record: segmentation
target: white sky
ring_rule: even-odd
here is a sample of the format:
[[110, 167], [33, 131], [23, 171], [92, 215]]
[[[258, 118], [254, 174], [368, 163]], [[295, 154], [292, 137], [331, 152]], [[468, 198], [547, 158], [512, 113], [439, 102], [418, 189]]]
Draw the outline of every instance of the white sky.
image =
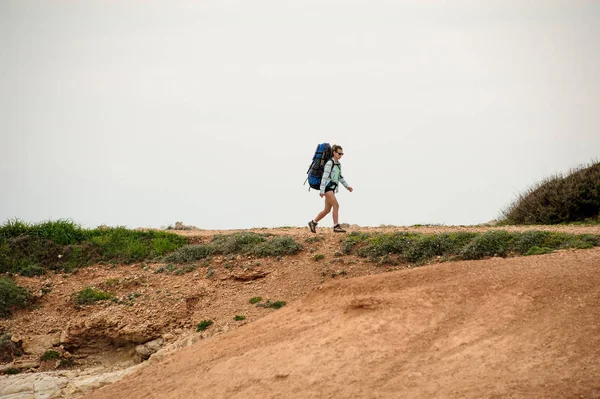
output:
[[[322, 209], [322, 198], [302, 184], [316, 144], [326, 141], [344, 146], [343, 173], [355, 192], [339, 189], [340, 221], [358, 225], [475, 224], [494, 219], [518, 194], [540, 180], [599, 158], [600, 144], [600, 1], [408, 1], [361, 0], [149, 1], [42, 1], [2, 0], [0, 8], [0, 223], [14, 217], [30, 222], [68, 218], [90, 228], [101, 224], [161, 228], [179, 221], [205, 229], [302, 226]], [[330, 216], [321, 225], [331, 226]]]

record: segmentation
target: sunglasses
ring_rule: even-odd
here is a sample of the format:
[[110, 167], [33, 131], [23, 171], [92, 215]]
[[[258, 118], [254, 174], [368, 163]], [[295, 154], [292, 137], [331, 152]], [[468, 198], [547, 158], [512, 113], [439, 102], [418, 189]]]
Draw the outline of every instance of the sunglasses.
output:
[[337, 152], [335, 153], [341, 156], [345, 154], [343, 152], [341, 153]]

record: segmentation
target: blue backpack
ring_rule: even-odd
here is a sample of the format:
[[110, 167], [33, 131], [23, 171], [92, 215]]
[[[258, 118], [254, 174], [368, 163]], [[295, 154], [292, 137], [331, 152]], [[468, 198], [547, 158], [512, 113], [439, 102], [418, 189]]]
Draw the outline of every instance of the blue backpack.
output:
[[323, 143], [318, 145], [316, 149], [310, 166], [307, 172], [308, 176], [307, 178], [310, 187], [316, 190], [320, 190], [321, 181], [324, 170], [325, 163], [333, 157], [332, 148], [329, 143]]

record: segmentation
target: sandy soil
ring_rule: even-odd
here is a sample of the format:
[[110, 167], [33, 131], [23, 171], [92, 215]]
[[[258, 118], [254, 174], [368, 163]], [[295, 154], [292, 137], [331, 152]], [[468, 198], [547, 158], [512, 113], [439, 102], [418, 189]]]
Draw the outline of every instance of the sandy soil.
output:
[[[252, 293], [267, 293], [276, 299], [288, 299], [288, 307], [251, 316], [251, 322], [223, 333], [210, 336], [191, 347], [181, 349], [119, 382], [92, 392], [87, 398], [284, 398], [384, 398], [505, 398], [600, 398], [600, 247], [589, 250], [570, 250], [540, 256], [444, 263], [409, 269], [400, 267], [389, 272], [358, 259], [345, 259], [343, 265], [315, 262], [306, 254], [262, 265], [270, 274], [251, 289], [244, 285], [216, 287], [219, 297], [227, 296], [232, 305], [225, 315], [248, 311], [247, 299]], [[314, 251], [329, 254], [339, 245], [337, 236], [322, 231], [326, 239]], [[310, 236], [305, 229], [277, 229], [269, 232], [294, 235], [300, 240]], [[482, 228], [431, 226], [411, 230], [426, 232]], [[561, 231], [599, 233], [600, 227], [558, 227]], [[348, 278], [331, 278], [323, 269], [346, 268]], [[203, 237], [217, 233], [197, 231], [184, 233]]]
[[[251, 398], [310, 397], [494, 398], [567, 397], [600, 399], [600, 249], [559, 251], [550, 255], [435, 264], [420, 267], [379, 265], [358, 257], [338, 254], [343, 236], [332, 233], [330, 228], [318, 229], [322, 240], [312, 241], [308, 228], [253, 229], [250, 231], [292, 236], [306, 248], [300, 254], [280, 258], [216, 257], [190, 274], [156, 273], [164, 264], [93, 265], [70, 275], [56, 274], [30, 278], [19, 277], [17, 282], [35, 292], [46, 291], [35, 309], [17, 311], [12, 319], [0, 321], [0, 330], [42, 342], [51, 337], [69, 337], [77, 369], [99, 368], [99, 373], [131, 366], [135, 345], [165, 336], [167, 343], [193, 336], [200, 341], [190, 347], [168, 351], [167, 355], [120, 382], [91, 392], [88, 398]], [[414, 231], [424, 233], [497, 230], [540, 230], [600, 234], [600, 226], [533, 226], [523, 227], [463, 226], [366, 227], [351, 226], [349, 231]], [[76, 308], [71, 295], [89, 285], [112, 291], [120, 303], [102, 303]], [[189, 230], [175, 232], [192, 237], [194, 242], [207, 242], [215, 235], [233, 231]], [[248, 302], [253, 296], [288, 303], [280, 310], [258, 307]], [[202, 333], [195, 333], [196, 324], [209, 318], [215, 323]], [[242, 321], [233, 320], [237, 314], [247, 317]]]

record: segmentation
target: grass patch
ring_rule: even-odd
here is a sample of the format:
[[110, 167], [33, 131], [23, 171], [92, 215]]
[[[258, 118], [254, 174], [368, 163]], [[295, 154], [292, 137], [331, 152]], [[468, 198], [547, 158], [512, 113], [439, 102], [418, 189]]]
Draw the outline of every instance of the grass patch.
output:
[[251, 304], [255, 304], [260, 302], [264, 299], [262, 297], [258, 296], [259, 297], [254, 297], [249, 300], [250, 305]]
[[113, 294], [99, 290], [92, 287], [87, 287], [82, 290], [74, 294], [73, 293], [74, 302], [77, 306], [93, 304], [99, 301], [113, 299]]
[[13, 279], [6, 277], [0, 277], [0, 318], [8, 318], [11, 314], [11, 310], [26, 307], [32, 302], [32, 295], [24, 288], [16, 284], [16, 283]]
[[325, 256], [322, 254], [315, 254], [313, 257], [313, 261], [319, 261], [325, 259]]
[[10, 272], [28, 276], [44, 274], [47, 270], [70, 272], [80, 267], [99, 262], [130, 263], [156, 259], [187, 244], [190, 239], [175, 234], [157, 231], [147, 231], [129, 230], [122, 227], [108, 228], [84, 229], [70, 220], [61, 220], [45, 222], [37, 224], [28, 224], [16, 219], [9, 221], [0, 228], [0, 273]]
[[246, 316], [242, 315], [236, 315], [234, 318], [235, 321], [242, 321], [246, 319]]
[[266, 308], [270, 308], [279, 309], [286, 305], [286, 302], [284, 301], [279, 301], [271, 302], [269, 298], [265, 303], [257, 303], [257, 305], [255, 306]]
[[503, 257], [538, 253], [534, 247], [545, 248], [550, 251], [567, 248], [574, 248], [585, 249], [600, 245], [600, 236], [588, 234], [579, 235], [541, 231], [515, 232], [494, 230], [483, 233], [455, 233], [433, 234], [405, 233], [350, 233], [341, 244], [343, 253], [351, 253], [377, 261], [385, 259], [391, 259], [389, 255], [396, 255], [398, 259], [410, 263], [421, 264], [434, 260], [462, 260], [481, 259], [494, 256]]
[[524, 255], [528, 256], [533, 255], [538, 255], [551, 253], [554, 251], [551, 249], [546, 247], [542, 247], [534, 246], [530, 248]]
[[197, 332], [203, 331], [205, 330], [212, 325], [213, 325], [213, 321], [211, 320], [204, 320], [197, 324], [196, 329]]

